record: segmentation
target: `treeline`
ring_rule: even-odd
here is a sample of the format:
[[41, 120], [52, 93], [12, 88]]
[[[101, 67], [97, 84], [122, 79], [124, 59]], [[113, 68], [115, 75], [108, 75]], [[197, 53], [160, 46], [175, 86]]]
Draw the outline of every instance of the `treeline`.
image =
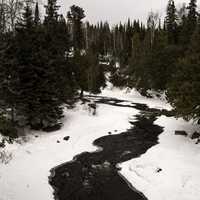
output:
[[[40, 15], [38, 3], [35, 4], [30, 1], [12, 1], [15, 5], [11, 14], [7, 9], [10, 5], [10, 1], [1, 1], [0, 8], [0, 90], [0, 132], [5, 135], [16, 136], [18, 131], [25, 127], [29, 127], [32, 129], [48, 131], [59, 129], [61, 125], [61, 119], [63, 116], [63, 107], [67, 105], [72, 105], [78, 94], [82, 96], [84, 91], [96, 93], [100, 92], [100, 87], [105, 86], [104, 72], [98, 61], [98, 54], [88, 45], [87, 51], [84, 47], [84, 36], [82, 20], [85, 16], [83, 9], [77, 6], [72, 6], [67, 15], [67, 21], [63, 16], [58, 14], [59, 5], [57, 6], [56, 0], [48, 0], [48, 4], [45, 6], [46, 12], [44, 20], [40, 20]], [[12, 14], [16, 16], [11, 19]]]
[[187, 119], [200, 119], [200, 93], [199, 95], [200, 82], [200, 16], [197, 9], [197, 0], [191, 0], [188, 5], [184, 4], [179, 8], [176, 8], [174, 0], [169, 0], [166, 9], [166, 16], [163, 23], [157, 13], [149, 13], [146, 25], [137, 20], [131, 21], [129, 19], [127, 23], [115, 25], [111, 29], [108, 23], [100, 23], [96, 25], [88, 25], [85, 27], [86, 37], [85, 41], [91, 43], [100, 55], [107, 55], [110, 59], [111, 66], [115, 66], [119, 62], [120, 69], [115, 67], [111, 68], [111, 81], [117, 86], [125, 86], [137, 88], [143, 95], [147, 94], [148, 89], [152, 89], [158, 91], [166, 91], [167, 97], [169, 101], [175, 109], [178, 116], [182, 116]]
[[169, 101], [175, 109], [178, 116], [182, 116], [187, 119], [192, 119], [200, 120], [200, 95], [199, 93], [200, 83], [200, 21], [199, 14], [197, 10], [197, 0], [191, 0], [189, 5], [184, 5], [180, 8], [176, 9], [175, 4], [173, 0], [168, 0], [167, 11], [163, 27], [159, 22], [158, 15], [151, 13], [147, 22], [147, 26], [144, 37], [140, 33], [133, 34], [132, 40], [133, 44], [131, 51], [126, 72], [129, 77], [127, 81], [128, 85], [138, 88], [141, 91], [145, 93], [148, 89], [161, 90], [165, 90]]
[[[133, 21], [129, 20], [124, 24], [118, 24], [111, 28], [108, 23], [101, 23], [97, 25], [87, 25], [86, 30], [86, 40], [92, 42], [100, 55], [106, 55], [110, 58], [111, 70], [110, 80], [117, 86], [124, 86], [137, 88], [143, 95], [147, 95], [147, 90], [165, 91], [169, 101], [174, 108], [178, 116], [182, 116], [186, 119], [194, 119], [198, 121], [200, 118], [200, 78], [200, 16], [197, 9], [197, 0], [191, 0], [188, 5], [184, 4], [179, 8], [176, 8], [174, 0], [169, 0], [167, 5], [165, 21], [163, 23], [158, 14], [153, 12], [149, 13], [148, 19], [146, 25], [143, 24], [139, 21]], [[120, 67], [115, 67], [118, 62]]]

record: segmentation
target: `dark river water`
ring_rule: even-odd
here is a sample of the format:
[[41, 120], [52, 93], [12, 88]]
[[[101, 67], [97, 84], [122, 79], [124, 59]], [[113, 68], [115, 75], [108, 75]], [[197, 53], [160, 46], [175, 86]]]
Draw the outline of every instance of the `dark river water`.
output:
[[120, 169], [117, 164], [137, 157], [146, 152], [151, 147], [157, 144], [159, 134], [163, 132], [163, 128], [153, 123], [157, 118], [157, 117], [163, 114], [165, 115], [170, 114], [165, 110], [150, 109], [147, 105], [143, 104], [130, 103], [130, 105], [121, 105], [123, 101], [118, 99], [102, 97], [88, 96], [85, 100], [93, 98], [97, 104], [107, 104], [111, 106], [115, 109], [115, 106], [134, 108], [140, 111], [140, 114], [133, 117], [137, 120], [130, 121], [132, 127], [126, 131], [119, 134], [111, 134], [105, 133], [105, 136], [97, 139], [92, 143], [100, 149], [95, 152], [84, 152], [79, 155], [76, 155], [73, 160], [51, 169], [51, 175], [49, 178], [49, 182], [54, 189], [54, 196], [56, 200], [143, 200], [148, 199], [139, 191], [138, 191], [133, 187], [123, 178], [118, 173]]

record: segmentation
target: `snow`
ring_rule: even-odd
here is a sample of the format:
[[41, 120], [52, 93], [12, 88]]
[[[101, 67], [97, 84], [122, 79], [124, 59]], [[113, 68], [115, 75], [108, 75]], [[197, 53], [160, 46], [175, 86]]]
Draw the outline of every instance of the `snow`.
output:
[[129, 182], [146, 196], [150, 200], [199, 200], [200, 194], [200, 174], [199, 170], [200, 164], [200, 145], [195, 144], [196, 140], [191, 140], [189, 136], [188, 137], [180, 136], [174, 134], [175, 130], [185, 130], [190, 135], [194, 132], [199, 130], [199, 126], [196, 125], [191, 122], [187, 122], [182, 119], [176, 119], [173, 117], [169, 117], [161, 116], [155, 123], [159, 125], [165, 127], [164, 132], [160, 135], [159, 140], [159, 144], [153, 147], [140, 157], [126, 162], [119, 165], [122, 169], [120, 172]]
[[166, 101], [165, 94], [162, 94], [160, 98], [156, 96], [157, 92], [155, 95], [152, 94], [155, 93], [151, 91], [151, 95], [152, 95], [155, 97], [153, 98], [148, 98], [141, 95], [136, 89], [132, 89], [128, 88], [120, 89], [115, 87], [114, 88], [112, 84], [108, 82], [107, 85], [107, 87], [103, 90], [102, 91], [101, 96], [103, 96], [117, 98], [124, 100], [130, 101], [134, 103], [136, 103], [147, 104], [150, 108], [154, 108], [161, 109], [171, 110], [172, 108], [168, 102]]
[[[91, 144], [95, 139], [108, 134], [109, 130], [115, 133], [114, 130], [121, 132], [130, 127], [129, 118], [138, 113], [138, 111], [134, 109], [115, 107], [107, 105], [98, 105], [96, 117], [89, 114], [87, 106], [78, 104], [73, 110], [65, 110], [64, 127], [60, 130], [52, 133], [32, 132], [29, 137], [27, 137], [25, 142], [11, 144], [7, 144], [5, 148], [0, 150], [4, 158], [5, 158], [12, 154], [12, 159], [6, 164], [0, 162], [0, 200], [36, 200], [34, 199], [43, 200], [53, 200], [53, 191], [51, 187], [48, 183], [48, 177], [50, 174], [49, 170], [54, 167], [68, 161], [72, 160], [74, 156], [85, 151], [95, 151], [97, 148]], [[68, 141], [62, 140], [66, 136], [71, 136]], [[34, 137], [38, 134], [38, 138]], [[61, 143], [57, 143], [58, 140]]]

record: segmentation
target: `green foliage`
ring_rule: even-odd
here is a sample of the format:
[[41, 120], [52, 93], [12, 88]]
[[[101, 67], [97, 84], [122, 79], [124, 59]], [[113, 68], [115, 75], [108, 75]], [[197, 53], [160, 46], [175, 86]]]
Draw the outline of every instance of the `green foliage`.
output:
[[10, 108], [12, 112], [8, 113], [13, 122], [21, 126], [29, 126], [34, 129], [50, 130], [51, 127], [60, 127], [60, 120], [63, 116], [62, 105], [70, 102], [74, 94], [74, 85], [71, 65], [66, 53], [69, 49], [69, 36], [66, 23], [62, 16], [58, 17], [56, 1], [49, 1], [47, 7], [47, 15], [43, 24], [40, 23], [38, 6], [36, 3], [35, 14], [34, 18], [32, 12], [30, 5], [27, 3], [24, 9], [23, 17], [16, 25], [16, 30], [15, 32], [7, 42], [7, 46], [2, 54], [1, 71], [1, 76], [0, 93], [2, 94], [1, 99], [1, 103], [5, 110]]
[[167, 29], [168, 43], [171, 44], [175, 44], [179, 41], [176, 40], [178, 39], [177, 36], [178, 32], [177, 25], [178, 27], [177, 22], [177, 15], [175, 5], [173, 0], [169, 0], [167, 8], [167, 15], [165, 19], [166, 31]]
[[72, 42], [74, 50], [77, 51], [77, 50], [80, 51], [84, 46], [84, 37], [82, 27], [82, 21], [85, 17], [84, 11], [81, 7], [74, 5], [70, 7], [70, 11], [67, 13], [67, 17], [71, 25], [72, 35]]
[[187, 119], [193, 119], [191, 118], [198, 120], [200, 119], [200, 103], [199, 105], [200, 99], [199, 91], [200, 85], [200, 67], [199, 69], [200, 63], [200, 35], [199, 28], [197, 28], [192, 37], [191, 42], [189, 48], [184, 57], [179, 59], [176, 65], [177, 70], [175, 74], [173, 75], [173, 79], [171, 83], [169, 83], [168, 92], [168, 96], [169, 100], [176, 110], [178, 115], [182, 116]]

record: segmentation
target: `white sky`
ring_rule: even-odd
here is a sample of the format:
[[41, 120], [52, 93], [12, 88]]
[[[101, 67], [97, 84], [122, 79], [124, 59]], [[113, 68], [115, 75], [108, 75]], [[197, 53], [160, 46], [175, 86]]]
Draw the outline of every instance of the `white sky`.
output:
[[[159, 12], [162, 17], [166, 14], [163, 13], [165, 13], [166, 7], [168, 0], [58, 0], [58, 4], [62, 6], [60, 9], [62, 13], [66, 16], [67, 11], [68, 11], [70, 6], [74, 4], [79, 6], [83, 8], [85, 11], [86, 15], [86, 19], [93, 23], [95, 23], [101, 20], [104, 21], [108, 20], [107, 21], [113, 24], [126, 21], [128, 18], [135, 19], [139, 19], [145, 22], [148, 14], [151, 10], [154, 11]], [[185, 3], [183, 2], [187, 3], [191, 0], [175, 0], [175, 3], [178, 4]]]

